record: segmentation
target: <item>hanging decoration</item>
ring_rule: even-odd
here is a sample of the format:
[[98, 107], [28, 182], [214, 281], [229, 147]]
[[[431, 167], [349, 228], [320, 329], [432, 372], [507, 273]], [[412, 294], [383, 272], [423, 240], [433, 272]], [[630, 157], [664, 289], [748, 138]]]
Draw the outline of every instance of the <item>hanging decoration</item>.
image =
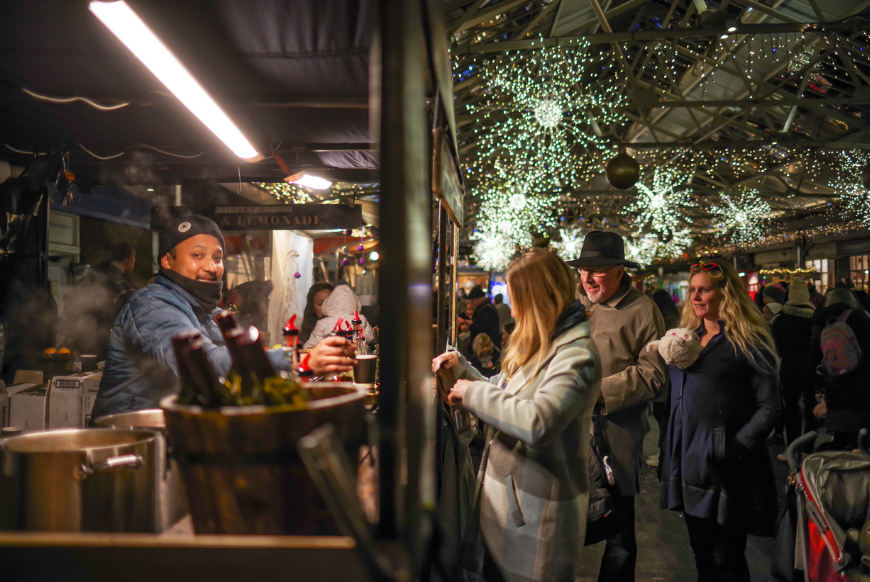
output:
[[607, 164], [605, 170], [605, 176], [609, 184], [615, 188], [624, 190], [633, 187], [640, 177], [640, 166], [636, 160], [624, 152], [621, 152], [610, 160]]
[[846, 210], [860, 223], [866, 226], [870, 226], [870, 193], [864, 183], [865, 168], [868, 164], [868, 153], [861, 150], [843, 150], [837, 153], [838, 166], [837, 177], [829, 185], [840, 193], [840, 198]]
[[573, 260], [579, 257], [581, 252], [586, 233], [585, 229], [573, 225], [572, 226], [560, 228], [559, 232], [561, 236], [561, 241], [552, 240], [550, 244], [558, 255], [565, 261]]
[[660, 238], [665, 240], [681, 229], [682, 215], [685, 209], [695, 206], [690, 199], [690, 190], [684, 187], [685, 173], [675, 166], [662, 166], [655, 169], [650, 185], [643, 183], [637, 184], [638, 196], [622, 213], [632, 216], [632, 228], [637, 232], [656, 234]]
[[587, 55], [588, 43], [584, 42], [572, 47], [548, 47], [527, 51], [509, 52], [486, 63], [479, 72], [485, 83], [484, 101], [466, 106], [481, 128], [476, 130], [478, 147], [476, 158], [470, 161], [471, 173], [502, 180], [521, 175], [545, 189], [576, 185], [589, 178], [591, 170], [600, 171], [602, 150], [610, 148], [610, 141], [603, 136], [605, 128], [624, 125], [627, 119], [617, 108], [627, 104], [621, 72], [607, 61], [600, 62]]
[[753, 189], [744, 189], [739, 194], [723, 192], [719, 194], [722, 205], [712, 206], [709, 211], [714, 215], [715, 219], [711, 226], [719, 231], [724, 235], [730, 233], [731, 242], [740, 245], [747, 245], [763, 239], [765, 235], [764, 227], [771, 217], [772, 209], [769, 203], [761, 197], [760, 191]]
[[285, 182], [273, 183], [272, 184], [255, 182], [254, 185], [264, 189], [281, 202], [288, 204], [301, 204], [315, 202], [306, 189], [298, 185]]
[[626, 250], [626, 258], [639, 264], [641, 268], [645, 268], [660, 260], [669, 260], [682, 256], [687, 248], [692, 245], [692, 238], [689, 229], [685, 228], [673, 232], [666, 240], [655, 234], [636, 234], [629, 237], [625, 240]]
[[481, 201], [478, 215], [477, 226], [470, 236], [471, 240], [476, 241], [474, 255], [480, 267], [486, 270], [504, 270], [517, 252], [530, 248], [534, 243], [531, 232], [544, 232], [555, 227], [556, 219], [561, 213], [561, 193], [543, 195], [531, 193], [528, 182], [499, 182], [485, 181], [483, 187], [475, 188], [474, 193]]

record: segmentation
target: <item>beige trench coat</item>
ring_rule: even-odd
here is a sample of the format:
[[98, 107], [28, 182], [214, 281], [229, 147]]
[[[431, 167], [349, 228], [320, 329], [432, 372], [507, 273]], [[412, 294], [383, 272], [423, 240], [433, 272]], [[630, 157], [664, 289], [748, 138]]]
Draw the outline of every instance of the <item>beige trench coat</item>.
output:
[[604, 399], [604, 415], [601, 424], [613, 457], [616, 478], [624, 495], [633, 495], [639, 492], [639, 474], [643, 439], [649, 428], [644, 404], [661, 394], [666, 381], [666, 366], [657, 351], [647, 352], [645, 346], [651, 341], [660, 339], [666, 332], [662, 315], [653, 300], [630, 286], [630, 277], [626, 275], [619, 290], [605, 303], [593, 305], [578, 287], [578, 297], [587, 309], [592, 330], [592, 338], [600, 354], [602, 371], [601, 389]]
[[587, 460], [592, 409], [599, 390], [601, 371], [589, 324], [583, 323], [557, 337], [545, 358], [543, 369], [535, 375], [536, 364], [530, 364], [517, 373], [503, 389], [489, 382], [500, 382], [499, 375], [487, 381], [463, 361], [456, 376], [476, 380], [467, 387], [463, 405], [488, 425], [488, 455], [480, 495], [480, 528], [491, 554], [508, 582], [574, 582], [584, 541], [588, 495]]

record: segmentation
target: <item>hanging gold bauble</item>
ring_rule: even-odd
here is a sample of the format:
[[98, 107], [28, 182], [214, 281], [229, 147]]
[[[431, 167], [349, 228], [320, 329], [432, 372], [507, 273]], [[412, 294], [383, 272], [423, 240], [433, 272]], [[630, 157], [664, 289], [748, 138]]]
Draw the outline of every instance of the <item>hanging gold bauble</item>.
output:
[[618, 154], [607, 163], [605, 171], [605, 175], [607, 180], [610, 185], [618, 189], [624, 190], [633, 186], [638, 180], [640, 176], [640, 167], [637, 161], [627, 154], [623, 152]]

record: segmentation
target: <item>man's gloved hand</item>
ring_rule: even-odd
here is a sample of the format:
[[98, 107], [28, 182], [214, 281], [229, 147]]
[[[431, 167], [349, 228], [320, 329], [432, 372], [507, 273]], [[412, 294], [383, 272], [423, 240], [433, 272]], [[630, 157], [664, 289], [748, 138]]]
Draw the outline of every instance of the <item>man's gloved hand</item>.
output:
[[330, 372], [343, 372], [352, 370], [358, 363], [355, 357], [355, 349], [353, 343], [343, 337], [333, 336], [324, 339], [309, 351], [310, 356], [308, 364], [317, 376]]

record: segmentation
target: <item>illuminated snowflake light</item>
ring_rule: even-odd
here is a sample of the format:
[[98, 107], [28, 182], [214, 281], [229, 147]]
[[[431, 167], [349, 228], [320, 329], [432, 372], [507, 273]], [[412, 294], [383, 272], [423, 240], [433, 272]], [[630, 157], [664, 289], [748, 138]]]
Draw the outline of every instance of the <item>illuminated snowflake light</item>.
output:
[[637, 184], [638, 196], [622, 213], [632, 216], [632, 227], [637, 232], [647, 232], [658, 235], [661, 239], [667, 239], [680, 230], [682, 222], [681, 214], [684, 210], [694, 206], [689, 197], [690, 190], [682, 186], [685, 181], [682, 171], [675, 167], [660, 167], [655, 170], [650, 186], [641, 182]]
[[692, 237], [688, 229], [681, 229], [671, 234], [668, 238], [664, 239], [655, 234], [645, 234], [637, 233], [627, 238], [625, 242], [626, 250], [626, 258], [637, 263], [642, 268], [648, 267], [658, 260], [667, 260], [679, 257], [692, 243]]
[[545, 98], [538, 101], [534, 109], [535, 118], [540, 125], [546, 128], [553, 128], [557, 126], [562, 118], [563, 112], [557, 101]]
[[504, 270], [517, 252], [527, 249], [533, 245], [532, 231], [542, 232], [553, 228], [561, 211], [560, 194], [542, 195], [530, 193], [528, 182], [500, 183], [485, 182], [483, 186], [476, 187], [472, 193], [481, 200], [476, 229], [469, 236], [475, 242], [474, 254], [480, 267], [486, 270]]
[[606, 61], [602, 64], [587, 54], [588, 42], [574, 47], [554, 47], [504, 53], [481, 66], [481, 78], [484, 82], [481, 102], [466, 106], [480, 128], [475, 131], [478, 146], [468, 167], [476, 174], [503, 181], [522, 176], [537, 183], [542, 190], [579, 184], [589, 178], [592, 171], [600, 171], [600, 153], [610, 148], [610, 140], [600, 137], [607, 128], [624, 126], [628, 118], [618, 109], [627, 104], [621, 71]]
[[744, 190], [737, 194], [724, 192], [720, 194], [722, 205], [710, 207], [710, 211], [716, 218], [712, 225], [724, 234], [730, 233], [732, 243], [743, 245], [755, 243], [765, 237], [765, 227], [771, 216], [772, 209], [769, 203], [763, 199], [758, 190]]
[[587, 231], [575, 226], [564, 228], [560, 228], [561, 241], [552, 240], [551, 245], [555, 251], [562, 259], [566, 261], [575, 259], [579, 257], [585, 237]]

